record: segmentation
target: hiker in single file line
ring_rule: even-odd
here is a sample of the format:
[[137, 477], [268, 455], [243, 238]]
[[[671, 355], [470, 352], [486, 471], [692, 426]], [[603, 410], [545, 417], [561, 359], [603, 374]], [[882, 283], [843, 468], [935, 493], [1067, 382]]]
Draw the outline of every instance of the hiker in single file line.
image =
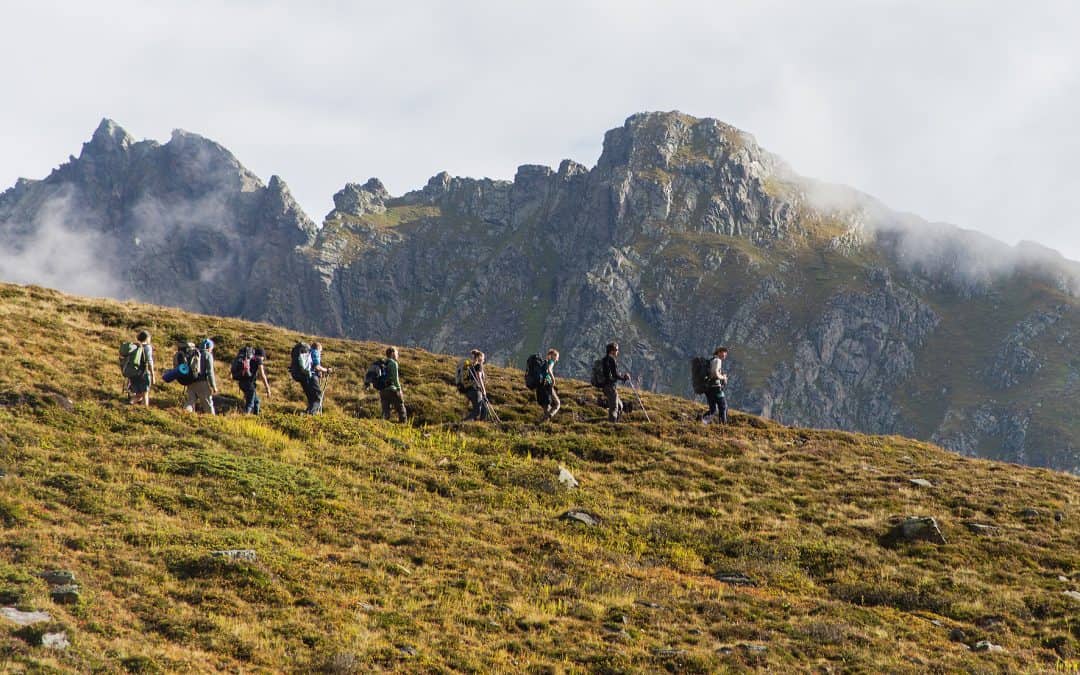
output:
[[150, 406], [150, 390], [155, 381], [153, 350], [150, 333], [143, 329], [136, 335], [136, 342], [123, 342], [120, 349], [120, 365], [122, 374], [126, 380], [125, 390], [128, 394], [130, 405]]
[[266, 355], [265, 350], [261, 347], [254, 348], [249, 345], [241, 348], [231, 365], [231, 375], [237, 382], [244, 399], [244, 413], [258, 415], [261, 411], [261, 400], [258, 395], [257, 390], [258, 381], [261, 380], [265, 387], [266, 397], [270, 396], [271, 392], [265, 368]]
[[612, 422], [618, 422], [623, 412], [623, 405], [618, 393], [617, 386], [619, 382], [629, 381], [631, 375], [627, 372], [619, 373], [617, 359], [619, 352], [619, 345], [613, 341], [606, 346], [606, 353], [601, 362], [602, 388], [608, 407], [608, 420]]
[[471, 358], [460, 363], [456, 375], [458, 386], [467, 398], [470, 404], [470, 409], [463, 421], [484, 421], [490, 418], [486, 390], [486, 378], [484, 370], [485, 354], [477, 349], [473, 349], [470, 354]]
[[542, 372], [542, 378], [537, 390], [537, 401], [544, 413], [539, 421], [544, 422], [551, 420], [560, 410], [561, 404], [555, 385], [554, 368], [559, 359], [559, 352], [551, 347], [547, 353]]
[[389, 420], [392, 409], [396, 414], [400, 423], [407, 423], [407, 414], [403, 394], [403, 389], [400, 379], [399, 365], [398, 361], [399, 355], [397, 348], [392, 346], [385, 349], [386, 363], [385, 386], [379, 392], [383, 420]]
[[709, 406], [709, 412], [702, 418], [702, 422], [707, 425], [717, 419], [724, 424], [728, 424], [727, 406], [725, 392], [728, 376], [724, 371], [724, 363], [727, 359], [728, 349], [722, 345], [715, 349], [712, 359], [709, 362], [706, 388], [705, 393]]
[[174, 357], [174, 366], [177, 373], [176, 380], [186, 387], [187, 395], [184, 409], [190, 413], [200, 409], [212, 415], [215, 414], [213, 397], [218, 391], [213, 355], [214, 343], [210, 338], [204, 338], [196, 349], [195, 343], [182, 343]]

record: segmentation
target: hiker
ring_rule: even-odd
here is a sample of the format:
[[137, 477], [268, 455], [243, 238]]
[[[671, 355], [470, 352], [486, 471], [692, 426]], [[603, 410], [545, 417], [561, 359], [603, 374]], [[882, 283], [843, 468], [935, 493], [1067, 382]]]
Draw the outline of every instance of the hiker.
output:
[[725, 389], [728, 377], [723, 370], [723, 365], [728, 353], [728, 348], [721, 346], [714, 351], [713, 358], [709, 361], [706, 387], [705, 392], [706, 398], [709, 404], [709, 411], [702, 419], [703, 424], [709, 425], [718, 415], [722, 424], [728, 424], [727, 406], [725, 395]]
[[561, 403], [557, 394], [553, 372], [554, 367], [559, 359], [559, 352], [552, 347], [547, 353], [547, 359], [543, 367], [541, 383], [537, 388], [537, 401], [544, 411], [540, 421], [541, 423], [552, 419], [560, 409]]
[[389, 420], [392, 408], [396, 413], [400, 423], [405, 423], [407, 419], [407, 412], [404, 402], [402, 386], [400, 380], [398, 359], [399, 355], [397, 348], [392, 346], [385, 349], [386, 363], [386, 386], [379, 391], [383, 420]]
[[318, 342], [312, 342], [310, 349], [310, 374], [308, 385], [305, 390], [308, 400], [308, 408], [306, 412], [313, 415], [322, 413], [325, 390], [324, 379], [332, 370], [322, 365], [321, 354], [323, 346]]
[[134, 344], [128, 343], [122, 344], [121, 368], [127, 380], [126, 389], [129, 395], [129, 404], [150, 407], [150, 390], [155, 381], [153, 354], [150, 332], [143, 330], [138, 333]]
[[608, 406], [608, 420], [612, 422], [618, 422], [623, 412], [623, 406], [618, 394], [617, 387], [618, 382], [625, 382], [630, 380], [630, 374], [626, 372], [620, 374], [618, 370], [617, 357], [619, 350], [619, 345], [613, 342], [606, 345], [606, 354], [602, 362], [602, 372], [604, 385], [602, 389]]
[[176, 379], [187, 387], [187, 401], [184, 409], [188, 412], [194, 412], [200, 407], [211, 415], [215, 414], [213, 398], [218, 392], [213, 355], [214, 343], [210, 338], [204, 338], [197, 349], [193, 343], [183, 344], [174, 358], [174, 364], [179, 371], [182, 365], [186, 366], [186, 373]]
[[464, 418], [464, 421], [483, 421], [489, 418], [486, 390], [486, 380], [483, 367], [485, 360], [484, 352], [474, 348], [471, 352], [471, 360], [467, 359], [461, 365], [459, 371], [460, 385], [471, 405], [471, 409]]
[[259, 378], [265, 386], [266, 397], [270, 396], [271, 392], [265, 368], [266, 354], [262, 347], [253, 348], [245, 345], [240, 351], [231, 366], [231, 374], [237, 382], [244, 399], [244, 413], [258, 415], [261, 411], [261, 400], [256, 392]]

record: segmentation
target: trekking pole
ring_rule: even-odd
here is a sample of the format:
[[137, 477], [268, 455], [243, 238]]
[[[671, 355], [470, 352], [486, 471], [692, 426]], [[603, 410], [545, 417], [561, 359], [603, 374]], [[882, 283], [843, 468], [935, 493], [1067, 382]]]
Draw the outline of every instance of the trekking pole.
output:
[[645, 407], [642, 399], [639, 393], [637, 388], [634, 384], [632, 377], [628, 381], [634, 393], [640, 407], [645, 415], [647, 422], [651, 423], [651, 420]]
[[[481, 415], [484, 407], [486, 407], [494, 421], [498, 424], [502, 423], [493, 405], [491, 404], [486, 391], [486, 384], [480, 388], [478, 393], [482, 396], [481, 407]], [[477, 383], [476, 370], [471, 366], [469, 370], [473, 379], [474, 384]]]

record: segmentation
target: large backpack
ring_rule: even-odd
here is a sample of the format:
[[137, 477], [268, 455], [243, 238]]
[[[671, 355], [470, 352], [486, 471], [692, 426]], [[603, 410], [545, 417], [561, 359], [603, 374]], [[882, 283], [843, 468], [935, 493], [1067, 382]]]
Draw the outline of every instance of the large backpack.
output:
[[196, 349], [193, 344], [190, 344], [180, 351], [180, 358], [177, 367], [177, 373], [176, 381], [185, 386], [193, 384], [202, 374], [202, 360], [200, 350]]
[[383, 359], [378, 359], [370, 366], [365, 375], [364, 383], [373, 387], [377, 390], [381, 391], [389, 386], [389, 373], [387, 361]]
[[230, 368], [231, 375], [234, 380], [252, 379], [255, 375], [254, 368], [254, 358], [255, 352], [253, 347], [249, 346], [242, 347], [232, 362]]
[[307, 343], [299, 342], [294, 345], [291, 351], [289, 371], [292, 379], [302, 384], [307, 382], [311, 376], [311, 352], [310, 347]]
[[606, 357], [603, 357], [594, 361], [592, 368], [590, 381], [593, 387], [604, 388], [610, 384], [604, 371], [604, 361]]
[[525, 383], [527, 388], [531, 390], [537, 389], [544, 380], [544, 368], [545, 362], [542, 354], [534, 354], [527, 358], [525, 373]]
[[709, 364], [711, 359], [707, 357], [694, 357], [691, 362], [691, 368], [692, 382], [694, 393], [699, 394], [704, 394], [709, 385]]
[[120, 366], [123, 377], [131, 379], [142, 376], [146, 371], [148, 365], [144, 346], [139, 343], [125, 342], [120, 345]]
[[455, 384], [460, 392], [465, 392], [466, 390], [475, 386], [474, 376], [472, 370], [472, 363], [469, 359], [464, 359], [458, 363], [455, 375]]

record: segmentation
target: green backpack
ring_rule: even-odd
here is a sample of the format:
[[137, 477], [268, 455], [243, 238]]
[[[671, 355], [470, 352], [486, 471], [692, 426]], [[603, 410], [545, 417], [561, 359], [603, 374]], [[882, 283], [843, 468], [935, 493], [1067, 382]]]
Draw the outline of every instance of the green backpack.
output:
[[144, 346], [142, 344], [133, 342], [123, 342], [120, 346], [120, 365], [122, 376], [129, 379], [139, 377], [145, 374], [147, 367], [147, 360]]

